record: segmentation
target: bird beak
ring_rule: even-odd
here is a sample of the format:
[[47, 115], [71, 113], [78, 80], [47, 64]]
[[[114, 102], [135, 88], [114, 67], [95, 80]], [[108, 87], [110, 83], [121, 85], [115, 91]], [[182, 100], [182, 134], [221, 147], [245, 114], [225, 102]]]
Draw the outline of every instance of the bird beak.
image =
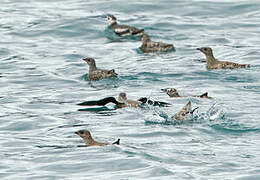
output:
[[201, 51], [201, 49], [199, 48], [197, 48], [195, 49]]
[[90, 58], [85, 58], [83, 59], [82, 60], [88, 63], [89, 59]]
[[163, 93], [167, 91], [166, 89], [161, 89], [161, 93]]
[[76, 132], [74, 133], [78, 135], [78, 132]]

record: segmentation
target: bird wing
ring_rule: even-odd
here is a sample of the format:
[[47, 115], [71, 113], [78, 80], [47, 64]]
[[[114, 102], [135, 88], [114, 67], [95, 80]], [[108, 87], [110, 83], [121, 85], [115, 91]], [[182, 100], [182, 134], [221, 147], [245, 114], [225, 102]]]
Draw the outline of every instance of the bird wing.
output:
[[98, 69], [94, 71], [89, 74], [89, 75], [91, 78], [92, 79], [96, 79], [98, 80], [104, 78], [110, 77], [117, 76], [117, 73], [115, 73], [114, 69], [110, 70], [100, 69]]
[[131, 26], [130, 29], [131, 34], [134, 35], [144, 32], [144, 29], [139, 29], [135, 27]]
[[197, 97], [204, 98], [212, 99], [212, 97], [208, 96], [208, 92], [206, 92], [201, 95]]
[[124, 25], [117, 25], [117, 26], [113, 28], [115, 33], [120, 36], [124, 36], [125, 35], [130, 34], [130, 26]]
[[221, 68], [230, 69], [236, 68], [239, 67], [239, 64], [231, 62], [223, 61], [220, 63]]
[[139, 101], [143, 103], [144, 105], [146, 103], [153, 106], [166, 107], [172, 105], [170, 104], [165, 102], [157, 101], [153, 101], [145, 97], [142, 97], [137, 100], [138, 101]]
[[159, 47], [159, 43], [158, 42], [150, 41], [151, 42], [147, 42], [146, 45], [148, 48], [152, 48]]
[[124, 36], [135, 35], [143, 32], [145, 30], [143, 29], [139, 29], [135, 27], [126, 25], [118, 25], [115, 27], [114, 28], [115, 33], [119, 35], [120, 36]]
[[222, 61], [216, 60], [219, 62], [213, 67], [216, 68], [229, 69], [240, 68], [244, 68], [249, 67], [249, 64], [240, 64], [226, 61]]
[[147, 47], [152, 48], [157, 48], [155, 47], [162, 48], [173, 47], [173, 45], [161, 42], [157, 42], [151, 41], [149, 42], [147, 42]]
[[159, 101], [153, 101], [153, 106], [166, 107], [170, 106], [172, 104], [168, 103]]
[[109, 103], [111, 103], [118, 104], [117, 100], [113, 97], [108, 97], [95, 101], [86, 101], [78, 104], [76, 105], [85, 106], [104, 106]]

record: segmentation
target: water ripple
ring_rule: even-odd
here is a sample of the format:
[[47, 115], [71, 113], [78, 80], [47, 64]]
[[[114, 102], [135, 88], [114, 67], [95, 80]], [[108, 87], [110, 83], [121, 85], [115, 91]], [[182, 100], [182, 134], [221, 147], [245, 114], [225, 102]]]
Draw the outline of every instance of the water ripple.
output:
[[[260, 3], [256, 1], [238, 1], [224, 0], [218, 1], [188, 0], [138, 1], [122, 1], [118, 0], [106, 1], [59, 0], [47, 1], [37, 0], [29, 2], [25, 0], [16, 1], [2, 0], [0, 10], [0, 31], [2, 35], [0, 50], [0, 126], [1, 168], [0, 179], [159, 179], [259, 179], [259, 101], [260, 93], [259, 76], [260, 64], [259, 31]], [[174, 44], [177, 52], [143, 54], [139, 48], [142, 43], [137, 39], [119, 37], [110, 30], [106, 21], [106, 14], [114, 14], [118, 19], [120, 24], [127, 24], [142, 28], [155, 40]], [[109, 96], [117, 97], [120, 92], [126, 92], [129, 99], [137, 99], [141, 97], [150, 97], [151, 99], [171, 103], [170, 107], [148, 107], [141, 109], [131, 108], [117, 109], [111, 104], [101, 107], [80, 107], [75, 104], [88, 100], [96, 100]], [[229, 70], [207, 70], [205, 56], [195, 49], [202, 46], [211, 46], [216, 57], [221, 60], [252, 64], [250, 68]], [[117, 78], [107, 79], [95, 82], [88, 81], [88, 65], [81, 60], [85, 57], [94, 57], [99, 68], [114, 68], [119, 75]], [[110, 142], [120, 137], [121, 146], [85, 147], [82, 139], [73, 132], [81, 129], [89, 129], [96, 140]], [[171, 118], [189, 101], [199, 108], [192, 120], [177, 124]], [[174, 87], [183, 95], [188, 96], [183, 98], [171, 98], [166, 94], [161, 92], [161, 88]], [[201, 99], [189, 96], [208, 92], [213, 100]]]

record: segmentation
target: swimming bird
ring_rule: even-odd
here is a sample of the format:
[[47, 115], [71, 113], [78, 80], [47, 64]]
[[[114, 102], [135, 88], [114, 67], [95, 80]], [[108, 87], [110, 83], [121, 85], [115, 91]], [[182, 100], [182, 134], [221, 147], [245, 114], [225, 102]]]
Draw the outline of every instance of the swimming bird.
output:
[[211, 48], [209, 47], [200, 47], [202, 48], [197, 48], [197, 50], [201, 51], [206, 57], [207, 68], [210, 69], [226, 69], [243, 68], [247, 68], [251, 65], [247, 64], [241, 64], [230, 62], [224, 61], [220, 61], [213, 56], [213, 52]]
[[145, 29], [139, 29], [135, 27], [127, 25], [119, 25], [117, 22], [117, 20], [115, 16], [111, 15], [107, 15], [107, 19], [109, 24], [109, 27], [118, 35], [123, 37], [124, 36], [141, 36], [143, 34], [144, 30]]
[[83, 59], [89, 66], [88, 80], [93, 81], [95, 81], [100, 80], [105, 78], [116, 77], [118, 75], [117, 72], [116, 74], [114, 69], [109, 70], [101, 69], [97, 68], [96, 65], [95, 60], [92, 58], [85, 58]]
[[128, 99], [126, 93], [120, 93], [117, 100], [118, 102], [124, 104], [122, 107], [141, 107], [142, 102], [141, 102], [137, 100], [132, 100]]
[[141, 102], [144, 104], [148, 104], [153, 106], [166, 107], [172, 105], [170, 104], [165, 102], [157, 101], [153, 101], [145, 97], [142, 97], [137, 100]]
[[120, 93], [117, 99], [113, 98], [115, 97], [110, 97], [104, 98], [100, 100], [94, 101], [86, 101], [82, 103], [76, 105], [87, 106], [103, 106], [109, 103], [113, 103], [113, 104], [117, 105], [118, 108], [131, 107], [141, 107], [142, 102], [140, 101], [133, 100], [127, 99], [126, 93]]
[[168, 44], [160, 42], [155, 42], [151, 40], [148, 34], [144, 33], [143, 32], [142, 39], [142, 44], [140, 48], [141, 49], [143, 53], [162, 52], [166, 52], [171, 50], [175, 50], [174, 46], [172, 44]]
[[[162, 91], [167, 93], [169, 96], [170, 97], [174, 98], [181, 97], [186, 97], [188, 96], [183, 96], [179, 95], [178, 91], [174, 88], [165, 88], [160, 90], [162, 90]], [[208, 92], [206, 92], [200, 95], [192, 95], [192, 97], [204, 98], [211, 99], [213, 98], [209, 96], [208, 97]]]
[[193, 109], [192, 108], [190, 100], [175, 116], [172, 117], [175, 118], [177, 120], [183, 121], [184, 120], [192, 119], [194, 111], [199, 108], [197, 107]]
[[113, 97], [108, 97], [95, 101], [86, 101], [78, 104], [76, 105], [85, 106], [104, 106], [109, 103], [111, 103], [115, 104], [118, 108], [129, 107], [143, 107], [144, 104], [149, 104], [155, 106], [162, 106], [160, 107], [168, 106], [171, 104], [159, 101], [154, 101], [147, 99], [149, 98], [144, 97], [140, 98], [137, 100], [133, 100], [127, 99], [127, 97], [126, 93], [122, 92], [123, 93], [120, 93], [117, 99]]
[[[98, 142], [93, 139], [90, 132], [87, 130], [80, 130], [74, 133], [78, 135], [85, 141], [85, 142], [87, 146], [105, 146], [110, 144], [106, 142]], [[120, 143], [120, 139], [119, 139], [115, 142], [111, 144], [115, 144], [119, 145]]]

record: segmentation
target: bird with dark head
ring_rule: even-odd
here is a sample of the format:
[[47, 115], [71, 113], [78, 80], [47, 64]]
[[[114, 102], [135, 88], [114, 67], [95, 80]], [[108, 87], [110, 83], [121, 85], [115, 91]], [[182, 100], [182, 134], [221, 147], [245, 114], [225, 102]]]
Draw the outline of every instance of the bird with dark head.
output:
[[110, 14], [106, 16], [108, 17], [107, 18], [109, 25], [117, 24], [117, 20], [115, 16]]
[[144, 29], [139, 29], [133, 26], [125, 25], [121, 25], [117, 23], [117, 18], [113, 15], [109, 14], [108, 16], [107, 14], [107, 19], [109, 26], [109, 28], [113, 30], [117, 35], [122, 37], [127, 36], [138, 36], [138, 37], [142, 36], [142, 35], [144, 31]]

